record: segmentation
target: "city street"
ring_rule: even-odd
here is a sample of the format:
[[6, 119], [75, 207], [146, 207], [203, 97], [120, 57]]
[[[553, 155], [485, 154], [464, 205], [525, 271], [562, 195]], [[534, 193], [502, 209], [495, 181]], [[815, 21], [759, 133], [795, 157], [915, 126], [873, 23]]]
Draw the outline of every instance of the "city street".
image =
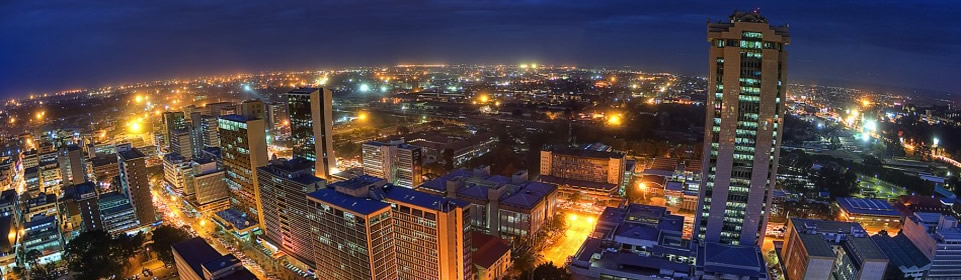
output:
[[562, 235], [552, 243], [546, 246], [544, 250], [539, 254], [543, 256], [543, 263], [552, 262], [557, 266], [563, 266], [569, 257], [574, 255], [593, 230], [596, 223], [597, 215], [593, 214], [576, 213], [568, 213], [566, 219], [566, 223], [568, 227]]

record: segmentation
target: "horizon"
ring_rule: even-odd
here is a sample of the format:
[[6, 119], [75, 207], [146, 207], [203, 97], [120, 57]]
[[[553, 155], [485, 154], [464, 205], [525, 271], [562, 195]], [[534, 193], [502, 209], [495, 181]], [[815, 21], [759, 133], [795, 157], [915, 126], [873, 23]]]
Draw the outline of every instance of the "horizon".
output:
[[315, 68], [407, 64], [417, 62], [443, 62], [447, 64], [514, 64], [532, 61], [543, 64], [602, 65], [628, 65], [647, 71], [699, 76], [706, 75], [705, 21], [725, 20], [732, 10], [757, 9], [775, 25], [789, 24], [794, 41], [788, 48], [791, 70], [787, 80], [792, 83], [872, 85], [949, 93], [961, 91], [961, 84], [952, 83], [952, 69], [961, 64], [961, 27], [952, 24], [951, 7], [961, 8], [961, 3], [940, 1], [868, 3], [851, 1], [831, 2], [773, 3], [761, 5], [752, 2], [724, 3], [640, 3], [613, 1], [603, 7], [564, 1], [549, 3], [541, 1], [476, 3], [456, 1], [425, 1], [407, 5], [385, 2], [371, 4], [339, 3], [310, 3], [304, 8], [292, 2], [270, 3], [243, 2], [227, 7], [217, 7], [218, 1], [186, 4], [182, 3], [106, 5], [113, 2], [108, 0], [86, 4], [17, 2], [2, 4], [0, 36], [12, 39], [0, 59], [7, 67], [0, 71], [0, 97], [6, 98], [31, 94], [182, 77], [210, 76], [216, 73], [253, 73]]

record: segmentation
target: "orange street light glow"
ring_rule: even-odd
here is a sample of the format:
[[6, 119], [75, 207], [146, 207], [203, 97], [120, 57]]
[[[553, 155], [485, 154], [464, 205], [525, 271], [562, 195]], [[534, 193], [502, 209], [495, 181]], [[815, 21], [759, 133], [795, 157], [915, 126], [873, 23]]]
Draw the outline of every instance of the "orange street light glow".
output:
[[359, 113], [357, 118], [362, 121], [367, 119], [368, 116], [367, 113], [363, 112], [361, 112]]

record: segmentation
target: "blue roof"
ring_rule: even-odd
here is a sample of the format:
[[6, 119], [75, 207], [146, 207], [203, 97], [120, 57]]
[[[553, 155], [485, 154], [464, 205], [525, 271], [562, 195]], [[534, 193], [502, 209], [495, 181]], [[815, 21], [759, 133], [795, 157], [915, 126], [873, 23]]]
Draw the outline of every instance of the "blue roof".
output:
[[387, 199], [398, 201], [415, 205], [426, 208], [444, 212], [448, 212], [457, 208], [462, 208], [466, 207], [470, 204], [464, 201], [463, 201], [414, 190], [408, 188], [390, 185], [384, 188], [384, 192]]
[[542, 201], [548, 195], [557, 188], [555, 185], [538, 182], [529, 182], [522, 186], [517, 190], [501, 199], [501, 203], [514, 206], [528, 209], [533, 207]]
[[248, 118], [241, 115], [233, 114], [229, 114], [231, 115], [221, 115], [220, 118], [221, 119], [237, 122], [245, 123], [249, 120]]
[[697, 265], [704, 268], [705, 272], [731, 274], [743, 276], [757, 276], [760, 274], [766, 274], [765, 264], [761, 257], [759, 248], [756, 246], [745, 246], [729, 245], [713, 242], [709, 242], [700, 248], [699, 255], [697, 259]]
[[[333, 188], [329, 187], [330, 188], [321, 189], [308, 194], [307, 196], [315, 199], [333, 206], [344, 209], [364, 215], [368, 215], [386, 208], [390, 207], [388, 203], [363, 197], [356, 197], [338, 192]], [[340, 183], [347, 182], [352, 180], [338, 182]], [[331, 185], [336, 185], [336, 183]]]
[[215, 213], [216, 215], [222, 219], [228, 222], [237, 229], [244, 229], [254, 224], [256, 222], [247, 219], [245, 213], [233, 208], [229, 208]]
[[196, 237], [173, 245], [172, 248], [178, 253], [197, 275], [202, 277], [203, 273], [202, 269], [202, 265], [206, 262], [219, 257], [222, 256], [202, 238]]
[[378, 182], [383, 181], [383, 179], [376, 177], [368, 175], [363, 175], [358, 177], [347, 180], [334, 183], [328, 185], [329, 187], [334, 188], [339, 187], [349, 189], [355, 189], [370, 185]]
[[518, 183], [512, 183], [512, 177], [497, 175], [475, 174], [473, 171], [465, 169], [458, 169], [422, 184], [418, 188], [436, 191], [442, 193], [446, 193], [448, 181], [460, 178], [465, 180], [464, 186], [456, 190], [457, 197], [471, 199], [484, 200], [488, 200], [488, 190], [492, 188], [508, 187], [509, 189], [501, 196], [500, 201], [503, 204], [515, 207], [529, 209], [536, 205], [546, 198], [546, 196], [556, 191], [557, 185], [547, 183], [526, 181]]
[[606, 191], [610, 191], [618, 187], [618, 185], [614, 184], [574, 179], [557, 177], [553, 176], [545, 175], [540, 176], [540, 181], [560, 185], [565, 185], [581, 187]]
[[837, 201], [840, 207], [844, 209], [847, 213], [866, 215], [895, 216], [900, 216], [899, 212], [894, 209], [891, 204], [883, 200], [870, 198], [859, 198], [847, 197], [845, 198], [838, 198]]

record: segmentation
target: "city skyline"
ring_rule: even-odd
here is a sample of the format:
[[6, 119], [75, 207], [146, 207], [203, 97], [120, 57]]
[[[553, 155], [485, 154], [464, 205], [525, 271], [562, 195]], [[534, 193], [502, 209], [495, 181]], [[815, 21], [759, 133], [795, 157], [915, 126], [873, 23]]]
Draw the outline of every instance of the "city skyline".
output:
[[[959, 28], [951, 23], [950, 11], [959, 4], [947, 2], [891, 2], [882, 5], [854, 2], [806, 3], [698, 3], [694, 5], [613, 2], [609, 5], [590, 5], [567, 2], [487, 3], [483, 5], [455, 1], [438, 3], [429, 1], [410, 5], [383, 3], [376, 5], [337, 4], [326, 10], [323, 4], [305, 7], [280, 4], [240, 3], [219, 9], [215, 3], [187, 5], [59, 5], [55, 3], [7, 3], [0, 35], [13, 39], [0, 59], [8, 67], [0, 72], [0, 96], [9, 97], [81, 87], [86, 88], [110, 84], [202, 75], [279, 70], [295, 70], [364, 65], [390, 65], [410, 63], [487, 63], [514, 64], [526, 62], [587, 67], [604, 65], [616, 67], [630, 65], [649, 71], [704, 75], [703, 54], [691, 45], [703, 40], [703, 28], [697, 28], [705, 19], [724, 20], [717, 12], [760, 8], [763, 13], [793, 26], [792, 31], [806, 40], [794, 42], [791, 61], [793, 81], [842, 86], [898, 87], [945, 92], [957, 91], [959, 86], [950, 82], [953, 65], [960, 63], [956, 41]], [[60, 35], [63, 40], [75, 43], [69, 48], [60, 48], [39, 39], [46, 35]], [[327, 19], [326, 24], [293, 25], [297, 20], [316, 16]], [[390, 17], [396, 13], [408, 16], [398, 20]], [[290, 40], [297, 44], [276, 44]], [[56, 23], [42, 18], [57, 18]], [[391, 48], [380, 47], [389, 42]]]

